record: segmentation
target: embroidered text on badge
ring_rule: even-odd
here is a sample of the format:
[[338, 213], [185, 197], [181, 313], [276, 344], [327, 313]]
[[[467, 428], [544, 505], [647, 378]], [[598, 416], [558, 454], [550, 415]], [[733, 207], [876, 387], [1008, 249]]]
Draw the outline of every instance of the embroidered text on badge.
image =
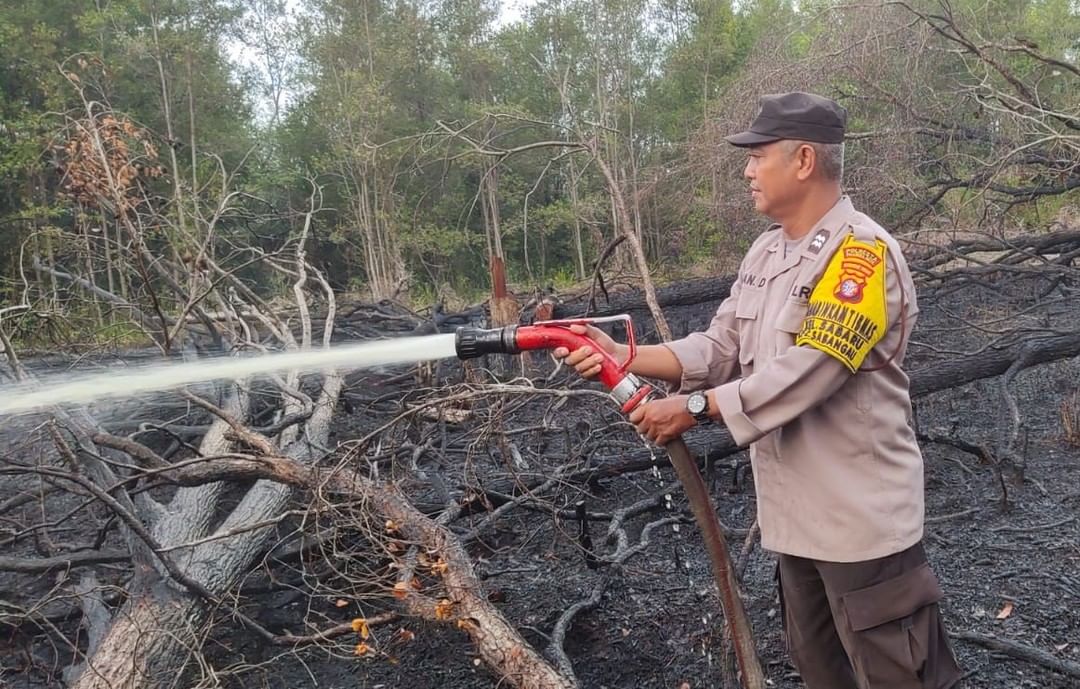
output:
[[848, 236], [833, 256], [824, 274], [811, 294], [806, 316], [795, 344], [811, 346], [835, 357], [854, 373], [872, 349], [884, 335], [887, 324], [885, 266], [886, 244], [877, 240], [873, 246], [855, 240], [854, 236]]

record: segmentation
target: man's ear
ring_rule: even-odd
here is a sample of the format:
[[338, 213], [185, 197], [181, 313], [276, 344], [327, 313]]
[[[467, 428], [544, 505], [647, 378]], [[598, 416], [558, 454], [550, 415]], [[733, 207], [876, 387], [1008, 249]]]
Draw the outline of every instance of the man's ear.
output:
[[804, 181], [810, 178], [816, 167], [816, 152], [814, 148], [808, 144], [801, 144], [796, 151], [795, 156], [797, 167], [797, 179]]

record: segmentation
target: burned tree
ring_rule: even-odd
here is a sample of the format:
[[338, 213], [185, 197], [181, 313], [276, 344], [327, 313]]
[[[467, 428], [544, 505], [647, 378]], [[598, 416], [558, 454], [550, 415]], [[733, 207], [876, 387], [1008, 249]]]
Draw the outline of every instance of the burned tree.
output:
[[[377, 598], [403, 614], [453, 625], [474, 640], [479, 655], [498, 676], [522, 687], [571, 687], [575, 683], [536, 652], [484, 596], [463, 545], [445, 525], [466, 508], [453, 501], [438, 521], [420, 512], [393, 484], [378, 479], [379, 451], [367, 458], [375, 433], [335, 453], [330, 441], [330, 424], [347, 383], [341, 370], [312, 375], [284, 371], [265, 380], [242, 380], [184, 391], [171, 400], [156, 399], [145, 409], [120, 408], [138, 419], [133, 432], [117, 431], [126, 421], [98, 405], [99, 418], [82, 410], [56, 409], [27, 434], [30, 439], [0, 469], [15, 495], [0, 507], [18, 525], [6, 542], [20, 551], [32, 540], [39, 554], [2, 559], [0, 571], [17, 574], [58, 572], [58, 585], [4, 611], [3, 624], [29, 639], [52, 636], [62, 644], [41, 656], [32, 641], [26, 667], [76, 687], [167, 686], [210, 667], [204, 649], [222, 623], [273, 648], [340, 647], [344, 634], [359, 635], [360, 643], [346, 646], [358, 657], [383, 650], [366, 642], [372, 629], [399, 616], [392, 611], [328, 621], [324, 628], [305, 618], [303, 633], [272, 631], [247, 611], [246, 581], [276, 563], [311, 568], [314, 585], [306, 588], [312, 599], [337, 586], [348, 601]], [[182, 350], [234, 355], [329, 348], [339, 319], [347, 328], [362, 328], [363, 306], [338, 316], [336, 297], [323, 273], [305, 259], [310, 229], [322, 207], [321, 189], [314, 180], [304, 210], [281, 219], [293, 227], [288, 243], [272, 251], [232, 243], [227, 220], [250, 212], [220, 159], [204, 193], [178, 221], [154, 181], [168, 175], [145, 131], [88, 95], [81, 79], [68, 75], [85, 108], [67, 119], [59, 157], [72, 201], [100, 217], [110, 232], [82, 247], [85, 267], [35, 259], [32, 267], [60, 283], [73, 302], [83, 298], [133, 322], [165, 359]], [[255, 290], [242, 275], [253, 265], [278, 275], [286, 290], [281, 296]], [[426, 324], [401, 308], [373, 309], [376, 322], [404, 322], [419, 332]], [[31, 379], [5, 334], [4, 352], [15, 380]], [[51, 533], [81, 520], [90, 530], [61, 543]], [[114, 292], [98, 283], [99, 265], [107, 265]], [[443, 405], [422, 404], [445, 424]], [[360, 456], [370, 468], [370, 477], [351, 465]], [[31, 479], [41, 486], [37, 492], [15, 488]], [[348, 550], [344, 564], [324, 548]], [[403, 627], [397, 638], [406, 642], [411, 633]]]

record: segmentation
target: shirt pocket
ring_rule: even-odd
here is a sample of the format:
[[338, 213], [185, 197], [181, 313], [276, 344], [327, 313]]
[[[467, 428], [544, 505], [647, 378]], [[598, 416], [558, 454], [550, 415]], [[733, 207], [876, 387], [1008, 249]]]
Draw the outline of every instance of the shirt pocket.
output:
[[744, 289], [739, 295], [736, 305], [735, 317], [739, 336], [739, 361], [741, 365], [743, 375], [747, 375], [755, 358], [755, 352], [758, 344], [760, 324], [759, 316], [764, 298], [764, 292], [759, 290]]
[[805, 320], [808, 307], [808, 303], [788, 298], [777, 313], [773, 324], [775, 331], [775, 354], [780, 355], [793, 346]]

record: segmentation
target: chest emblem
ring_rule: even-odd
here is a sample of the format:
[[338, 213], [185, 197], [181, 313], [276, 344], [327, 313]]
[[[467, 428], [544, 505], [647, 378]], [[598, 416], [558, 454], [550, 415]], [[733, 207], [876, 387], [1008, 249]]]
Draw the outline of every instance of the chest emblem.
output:
[[[873, 278], [884, 257], [884, 249], [883, 245], [879, 256], [877, 249], [861, 244], [850, 245], [850, 241], [846, 241], [839, 251], [840, 261], [840, 267], [838, 279], [834, 294], [839, 301], [856, 304], [862, 301], [865, 288], [869, 280]], [[834, 256], [833, 262], [837, 261]]]

